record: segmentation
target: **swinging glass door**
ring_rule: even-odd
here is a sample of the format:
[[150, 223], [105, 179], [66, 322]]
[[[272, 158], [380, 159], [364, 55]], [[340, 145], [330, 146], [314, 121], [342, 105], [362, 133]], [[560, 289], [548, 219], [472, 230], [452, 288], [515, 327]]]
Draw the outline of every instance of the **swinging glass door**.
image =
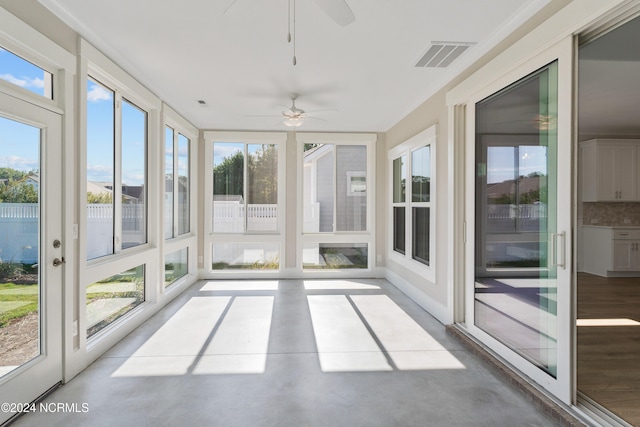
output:
[[469, 175], [467, 182], [467, 221], [468, 231], [466, 320], [471, 332], [509, 362], [565, 401], [570, 402], [570, 301], [571, 271], [570, 252], [571, 236], [571, 97], [571, 40], [567, 40], [519, 68], [494, 85], [481, 92], [469, 107], [467, 161]]
[[61, 116], [57, 114], [0, 92], [0, 401], [4, 405], [0, 414], [0, 424], [24, 410], [24, 405], [32, 402], [62, 379], [62, 270], [64, 262], [61, 238]]

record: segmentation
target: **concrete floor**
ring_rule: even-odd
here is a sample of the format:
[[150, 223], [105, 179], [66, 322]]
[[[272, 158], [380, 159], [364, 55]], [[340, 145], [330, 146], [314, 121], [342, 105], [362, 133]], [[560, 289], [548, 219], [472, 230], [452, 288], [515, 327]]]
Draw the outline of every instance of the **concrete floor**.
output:
[[12, 426], [253, 426], [545, 426], [559, 425], [446, 333], [442, 325], [385, 280], [332, 280], [328, 281], [278, 280], [198, 282], [66, 385], [51, 394], [44, 402], [86, 404], [86, 413], [29, 413], [18, 419]]

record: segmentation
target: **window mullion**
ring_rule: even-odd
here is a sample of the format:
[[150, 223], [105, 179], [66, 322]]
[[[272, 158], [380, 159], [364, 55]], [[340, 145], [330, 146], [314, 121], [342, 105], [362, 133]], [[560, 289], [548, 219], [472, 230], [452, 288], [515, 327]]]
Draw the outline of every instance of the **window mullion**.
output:
[[333, 191], [333, 233], [336, 233], [337, 229], [337, 196], [338, 190], [337, 175], [338, 177], [337, 170], [337, 157], [338, 145], [334, 143], [333, 156], [333, 182], [334, 186]]
[[122, 159], [122, 95], [117, 91], [115, 91], [114, 144], [114, 180], [113, 184], [114, 222], [114, 253], [119, 253], [122, 248]]
[[244, 212], [243, 221], [244, 219], [243, 232], [246, 233], [247, 231], [248, 205], [248, 148], [248, 144], [244, 143], [243, 168], [243, 192]]
[[178, 147], [178, 132], [173, 128], [173, 144], [172, 142], [173, 149], [172, 158], [173, 166], [172, 164], [173, 182], [173, 203], [172, 201], [173, 217], [172, 226], [173, 234], [172, 232], [174, 238], [178, 236], [179, 212], [179, 181], [178, 168], [179, 163], [178, 154], [179, 156]]
[[406, 259], [411, 260], [413, 259], [413, 223], [412, 225], [413, 219], [412, 215], [413, 207], [413, 167], [412, 150], [408, 150], [406, 154], [407, 160], [407, 173], [406, 180], [405, 203], [405, 255]]

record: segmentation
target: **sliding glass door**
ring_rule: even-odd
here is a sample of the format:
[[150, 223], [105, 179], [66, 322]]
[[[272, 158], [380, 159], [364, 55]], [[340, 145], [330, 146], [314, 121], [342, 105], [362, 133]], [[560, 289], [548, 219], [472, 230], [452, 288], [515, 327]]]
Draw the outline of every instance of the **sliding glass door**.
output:
[[525, 373], [566, 401], [570, 398], [569, 370], [570, 350], [570, 305], [569, 290], [571, 283], [570, 265], [571, 221], [571, 108], [570, 99], [571, 41], [568, 40], [516, 70], [503, 80], [481, 92], [469, 107], [467, 159], [468, 171], [473, 171], [467, 182], [468, 205], [467, 217], [472, 245], [468, 248], [467, 321], [474, 334]]

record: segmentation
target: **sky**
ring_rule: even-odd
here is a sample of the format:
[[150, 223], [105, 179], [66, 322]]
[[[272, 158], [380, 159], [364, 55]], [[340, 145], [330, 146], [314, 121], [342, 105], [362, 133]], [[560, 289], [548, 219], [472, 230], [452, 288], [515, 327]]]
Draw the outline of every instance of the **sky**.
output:
[[[547, 175], [547, 146], [494, 146], [488, 147], [487, 160], [487, 183], [490, 184], [513, 180], [518, 176], [526, 176], [534, 172]], [[518, 170], [515, 170], [516, 156], [518, 160]]]
[[[87, 81], [87, 180], [97, 182], [112, 182], [114, 166], [114, 120], [113, 116], [114, 100], [114, 92], [92, 80]], [[146, 113], [124, 98], [122, 104], [122, 183], [128, 185], [143, 185], [145, 176], [145, 145]], [[39, 129], [0, 116], [0, 167], [8, 167], [27, 172], [39, 168]], [[45, 92], [45, 71], [0, 47], [0, 79], [7, 81], [43, 96]], [[179, 134], [178, 155], [178, 169], [180, 174], [184, 174], [188, 164], [188, 139]], [[165, 153], [168, 159], [172, 159], [173, 153], [171, 144], [166, 144]]]
[[[26, 172], [39, 169], [39, 144], [40, 132], [38, 128], [11, 120], [0, 116], [0, 167], [7, 167]], [[5, 50], [0, 47], [0, 79], [5, 80], [41, 95], [44, 95], [44, 71]]]
[[[237, 152], [244, 152], [244, 143], [217, 142], [213, 144], [214, 167], [222, 163], [225, 158], [231, 157]], [[253, 154], [260, 150], [264, 146], [261, 144], [247, 144], [247, 150], [249, 154]]]

